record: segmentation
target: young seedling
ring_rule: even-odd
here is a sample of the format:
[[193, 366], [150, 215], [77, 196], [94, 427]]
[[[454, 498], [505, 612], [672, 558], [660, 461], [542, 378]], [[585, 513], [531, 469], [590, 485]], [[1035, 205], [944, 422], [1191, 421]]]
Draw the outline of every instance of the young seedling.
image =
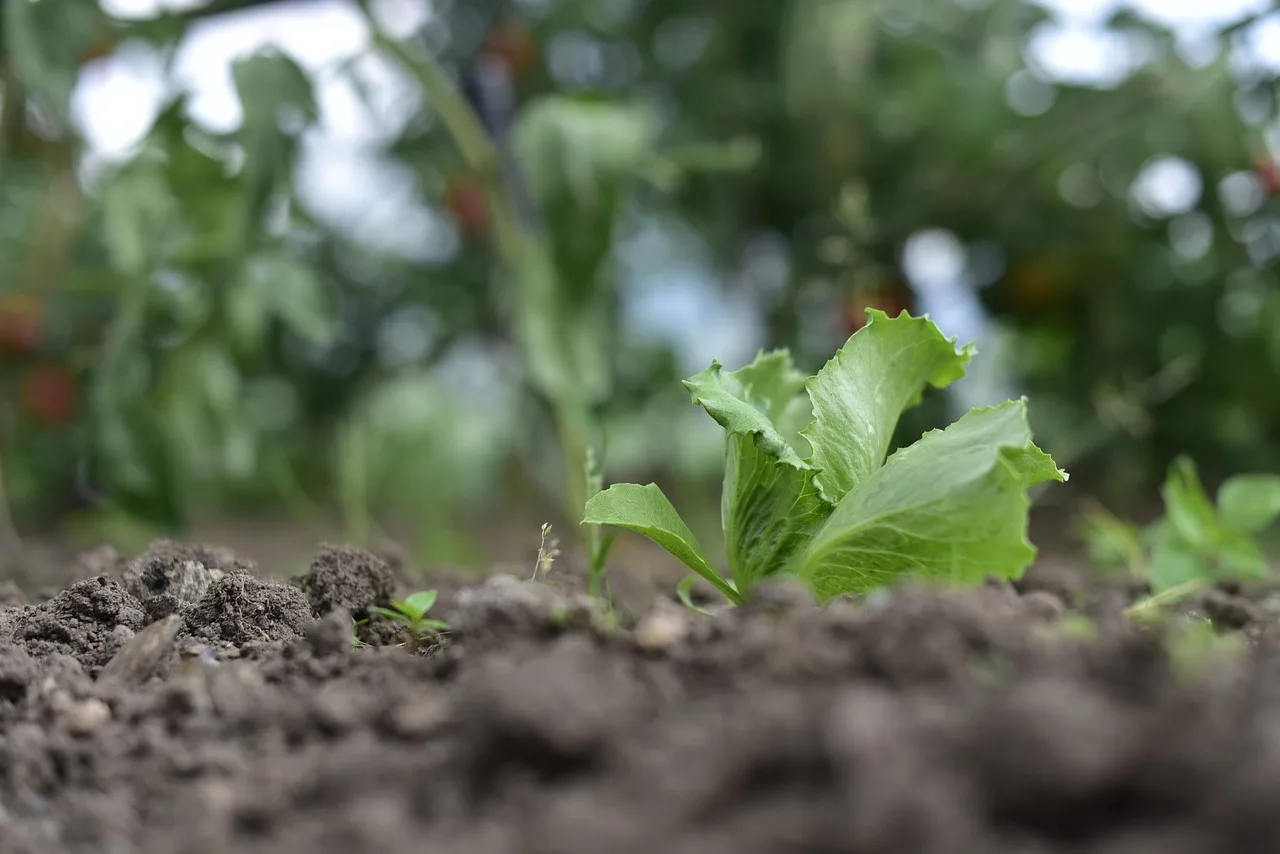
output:
[[416, 592], [403, 600], [392, 600], [391, 608], [375, 607], [371, 609], [375, 613], [404, 625], [404, 643], [409, 650], [416, 650], [425, 638], [435, 635], [449, 628], [448, 623], [425, 616], [437, 601], [437, 591], [433, 589]]
[[1250, 473], [1229, 478], [1219, 490], [1215, 504], [1205, 491], [1192, 460], [1182, 456], [1171, 464], [1162, 492], [1165, 514], [1144, 528], [1117, 519], [1099, 506], [1087, 513], [1085, 535], [1096, 559], [1104, 563], [1119, 564], [1149, 583], [1154, 595], [1128, 609], [1132, 616], [1145, 616], [1225, 579], [1260, 579], [1267, 573], [1267, 561], [1256, 536], [1280, 519], [1280, 476]]
[[955, 583], [977, 583], [991, 574], [1007, 578], [1019, 576], [1036, 554], [1026, 535], [1030, 486], [1068, 477], [1032, 442], [1024, 399], [972, 410], [944, 430], [931, 431], [910, 446], [887, 454], [902, 411], [918, 403], [927, 387], [942, 388], [963, 377], [974, 347], [959, 349], [928, 319], [868, 310], [869, 320], [814, 377], [799, 373], [785, 350], [759, 354], [753, 363], [731, 373], [718, 364], [684, 382], [692, 397], [727, 433], [722, 516], [731, 580], [715, 569], [677, 512], [656, 485], [615, 484], [587, 501], [583, 523], [616, 525], [648, 536], [716, 587], [730, 602], [740, 603], [758, 579], [788, 574], [805, 580], [821, 600], [876, 589], [904, 575]]
[[[617, 533], [616, 529], [610, 530], [607, 534], [603, 534], [600, 525], [589, 525], [587, 533], [588, 559], [588, 595], [609, 598], [608, 587], [605, 576], [606, 562]], [[585, 477], [588, 497], [604, 489], [604, 480], [603, 469], [593, 447], [588, 447], [586, 455]]]
[[359, 637], [359, 631], [361, 627], [369, 622], [368, 618], [359, 620], [352, 618], [352, 646], [355, 648], [362, 648], [368, 645]]

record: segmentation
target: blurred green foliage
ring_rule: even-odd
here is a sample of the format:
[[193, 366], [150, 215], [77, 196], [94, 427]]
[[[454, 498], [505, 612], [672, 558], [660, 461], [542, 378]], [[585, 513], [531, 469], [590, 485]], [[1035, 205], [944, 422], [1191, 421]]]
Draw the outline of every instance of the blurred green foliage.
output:
[[[413, 114], [378, 154], [413, 178], [413, 197], [451, 221], [459, 239], [449, 257], [424, 260], [376, 248], [316, 213], [298, 183], [300, 151], [321, 117], [313, 78], [288, 54], [267, 50], [239, 57], [231, 72], [243, 119], [230, 133], [200, 126], [177, 88], [131, 157], [102, 167], [76, 131], [71, 96], [85, 67], [142, 43], [169, 58], [192, 27], [273, 3], [225, 0], [147, 20], [114, 20], [89, 0], [5, 3], [0, 178], [0, 463], [7, 501], [22, 526], [81, 516], [136, 519], [174, 531], [205, 515], [280, 506], [303, 515], [336, 504], [359, 539], [390, 514], [442, 531], [459, 515], [529, 490], [574, 505], [579, 456], [602, 449], [610, 480], [654, 476], [697, 482], [719, 469], [719, 439], [667, 391], [685, 371], [678, 348], [627, 332], [620, 247], [652, 221], [672, 225], [710, 270], [724, 306], [745, 298], [764, 322], [763, 346], [790, 346], [805, 370], [815, 370], [866, 305], [913, 307], [902, 251], [922, 229], [948, 230], [965, 249], [965, 272], [1011, 337], [1009, 368], [1034, 400], [1039, 444], [1113, 496], [1153, 489], [1176, 453], [1192, 453], [1208, 474], [1280, 468], [1280, 295], [1275, 286], [1280, 175], [1265, 147], [1274, 112], [1274, 72], [1231, 59], [1255, 19], [1229, 25], [1213, 54], [1190, 56], [1169, 32], [1125, 12], [1110, 26], [1142, 62], [1108, 86], [1048, 81], [1027, 49], [1051, 13], [1024, 0], [903, 0], [438, 2], [408, 38], [391, 3], [370, 10], [387, 31], [368, 44], [411, 90]], [[453, 77], [499, 66], [515, 87], [513, 126], [493, 150], [441, 92]], [[1143, 193], [1143, 180], [1161, 169], [1188, 172], [1200, 187], [1187, 205], [1163, 206]], [[414, 323], [427, 342], [407, 361], [387, 357], [385, 340]], [[332, 71], [366, 89], [357, 59]]]

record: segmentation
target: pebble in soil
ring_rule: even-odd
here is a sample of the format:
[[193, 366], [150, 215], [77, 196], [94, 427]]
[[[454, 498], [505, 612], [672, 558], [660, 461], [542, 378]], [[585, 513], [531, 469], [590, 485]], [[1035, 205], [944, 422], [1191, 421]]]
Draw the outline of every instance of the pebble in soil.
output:
[[152, 545], [147, 551], [127, 563], [121, 576], [126, 590], [143, 604], [152, 620], [160, 619], [197, 603], [205, 594], [213, 583], [222, 578], [228, 569], [249, 569], [249, 566], [237, 566], [235, 559], [202, 546], [188, 546], [170, 541], [161, 541]]

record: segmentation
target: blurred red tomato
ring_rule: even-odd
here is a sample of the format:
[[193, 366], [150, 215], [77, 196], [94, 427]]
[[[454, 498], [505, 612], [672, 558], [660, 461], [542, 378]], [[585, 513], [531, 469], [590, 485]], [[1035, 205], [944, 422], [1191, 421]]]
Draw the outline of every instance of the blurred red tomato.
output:
[[461, 175], [451, 179], [446, 190], [445, 203], [457, 221], [462, 232], [467, 235], [474, 235], [482, 233], [487, 229], [489, 220], [488, 204], [485, 189], [479, 180], [471, 176]]
[[1010, 272], [1009, 286], [1016, 305], [1020, 308], [1033, 309], [1044, 309], [1057, 303], [1063, 296], [1066, 289], [1065, 272], [1059, 265], [1047, 260], [1031, 260], [1014, 265]]
[[117, 44], [115, 40], [109, 37], [105, 37], [97, 40], [87, 48], [83, 54], [79, 57], [79, 64], [83, 65], [98, 59], [104, 58], [110, 56], [115, 52]]
[[18, 353], [27, 353], [34, 349], [39, 340], [43, 317], [42, 306], [33, 296], [23, 294], [0, 298], [0, 349]]
[[1259, 158], [1254, 165], [1254, 172], [1261, 181], [1268, 194], [1275, 195], [1280, 192], [1280, 165], [1268, 158]]
[[55, 363], [42, 363], [33, 366], [24, 373], [21, 382], [21, 396], [23, 409], [33, 420], [45, 426], [52, 426], [63, 423], [72, 417], [76, 404], [77, 392], [74, 380], [65, 366]]
[[500, 22], [493, 27], [486, 36], [483, 52], [486, 56], [501, 61], [513, 77], [520, 77], [532, 68], [536, 52], [536, 45], [531, 33], [523, 27], [509, 22]]
[[884, 312], [893, 318], [909, 308], [909, 296], [903, 287], [899, 286], [888, 289], [873, 291], [855, 290], [846, 299], [843, 306], [843, 327], [846, 335], [851, 335], [867, 324], [866, 309], [876, 309]]

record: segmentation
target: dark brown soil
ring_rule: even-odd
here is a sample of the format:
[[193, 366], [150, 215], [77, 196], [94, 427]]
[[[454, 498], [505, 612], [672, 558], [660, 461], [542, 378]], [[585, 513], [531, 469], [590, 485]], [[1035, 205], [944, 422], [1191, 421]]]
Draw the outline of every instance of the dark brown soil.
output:
[[955, 592], [910, 588], [819, 609], [794, 585], [764, 587], [748, 606], [710, 619], [660, 598], [635, 624], [611, 618], [582, 594], [505, 575], [469, 585], [443, 578], [436, 615], [453, 628], [408, 652], [398, 628], [369, 610], [407, 591], [384, 559], [353, 549], [325, 547], [308, 574], [292, 581], [259, 576], [248, 563], [216, 550], [161, 542], [133, 561], [107, 560], [51, 598], [0, 598], [0, 851], [176, 854], [403, 851], [736, 854], [775, 852], [1092, 852], [1102, 854], [1280, 851], [1280, 672], [1270, 591], [1223, 587], [1182, 605], [1186, 618], [1207, 618], [1241, 641], [1222, 650], [1170, 642], [1172, 628], [1137, 628], [1121, 614], [1142, 586], [1042, 563], [1018, 583]]

